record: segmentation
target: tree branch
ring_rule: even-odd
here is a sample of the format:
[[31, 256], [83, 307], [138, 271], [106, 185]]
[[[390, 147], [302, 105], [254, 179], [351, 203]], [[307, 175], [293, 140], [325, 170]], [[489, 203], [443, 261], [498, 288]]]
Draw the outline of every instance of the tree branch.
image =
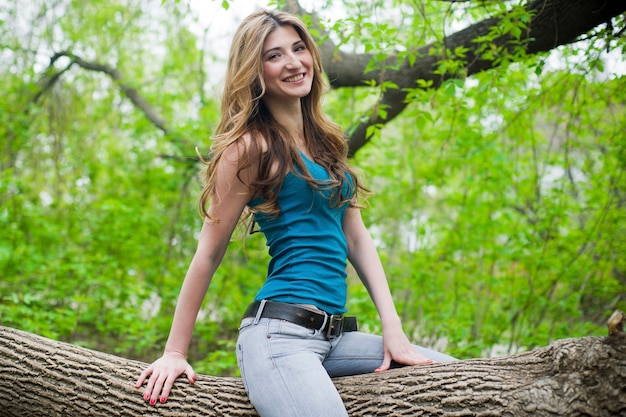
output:
[[[131, 101], [136, 108], [140, 110], [151, 123], [178, 144], [180, 148], [189, 150], [194, 148], [190, 142], [172, 131], [165, 120], [159, 113], [141, 94], [136, 88], [125, 82], [123, 74], [118, 70], [108, 65], [93, 61], [87, 61], [76, 55], [67, 51], [62, 51], [54, 54], [51, 58], [47, 72], [50, 73], [54, 67], [54, 63], [62, 57], [66, 57], [70, 59], [70, 63], [61, 70], [43, 78], [40, 83], [44, 87], [34, 96], [34, 101], [38, 101], [42, 95], [54, 85], [61, 77], [65, 72], [69, 70], [72, 66], [77, 65], [86, 70], [104, 73], [112, 79], [120, 89], [125, 96]], [[184, 159], [183, 162], [190, 162], [195, 164], [195, 160]]]
[[[404, 89], [416, 87], [419, 79], [432, 81], [432, 87], [436, 88], [453, 75], [442, 76], [436, 73], [437, 64], [440, 58], [429, 54], [430, 49], [438, 47], [434, 44], [423, 47], [416, 51], [417, 55], [422, 57], [412, 66], [407, 62], [403, 62], [396, 70], [375, 71], [363, 74], [372, 55], [364, 54], [350, 54], [338, 51], [332, 41], [326, 40], [320, 47], [325, 68], [333, 88], [363, 86], [364, 79], [372, 79], [379, 83], [390, 81], [398, 85], [399, 90], [388, 89], [382, 95], [379, 101], [351, 131], [350, 144], [350, 153], [354, 154], [372, 138], [367, 132], [370, 126], [380, 124], [384, 125], [401, 113], [407, 106], [405, 99], [407, 94]], [[575, 42], [582, 35], [599, 25], [626, 11], [626, 3], [615, 0], [531, 0], [525, 9], [533, 13], [533, 17], [521, 41], [527, 41], [526, 54], [535, 54], [548, 51], [558, 46]], [[491, 17], [444, 38], [444, 45], [449, 51], [461, 46], [469, 51], [466, 57], [467, 64], [463, 76], [467, 76], [496, 67], [498, 63], [482, 56], [477, 49], [476, 38], [488, 35], [491, 28], [497, 25], [504, 17]], [[493, 44], [511, 50], [515, 47], [510, 36], [506, 35], [495, 40]], [[385, 105], [386, 118], [381, 117], [374, 109]], [[390, 57], [389, 63], [393, 64], [394, 57]]]
[[168, 135], [169, 130], [164, 119], [157, 112], [141, 95], [137, 89], [122, 81], [124, 78], [120, 71], [107, 65], [96, 62], [90, 62], [85, 60], [74, 54], [67, 52], [61, 52], [56, 55], [69, 57], [74, 63], [87, 70], [105, 73], [115, 81], [124, 94], [139, 110], [143, 112], [147, 119], [155, 125], [159, 129]]

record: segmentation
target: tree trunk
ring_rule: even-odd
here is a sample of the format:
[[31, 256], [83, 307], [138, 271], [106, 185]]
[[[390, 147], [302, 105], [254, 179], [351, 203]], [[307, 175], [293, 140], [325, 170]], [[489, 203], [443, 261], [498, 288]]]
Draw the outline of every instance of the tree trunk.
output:
[[[626, 335], [623, 331], [624, 314], [616, 311], [609, 321], [609, 335], [605, 337], [589, 337], [559, 340], [546, 347], [513, 356], [490, 359], [475, 359], [427, 366], [409, 367], [380, 374], [371, 374], [335, 379], [336, 384], [351, 416], [626, 416]], [[146, 364], [48, 339], [15, 329], [0, 327], [0, 416], [90, 416], [251, 416], [256, 415], [238, 378], [199, 376], [194, 386], [182, 380], [177, 383], [168, 402], [152, 407], [143, 402], [140, 390], [134, 389], [134, 382]]]

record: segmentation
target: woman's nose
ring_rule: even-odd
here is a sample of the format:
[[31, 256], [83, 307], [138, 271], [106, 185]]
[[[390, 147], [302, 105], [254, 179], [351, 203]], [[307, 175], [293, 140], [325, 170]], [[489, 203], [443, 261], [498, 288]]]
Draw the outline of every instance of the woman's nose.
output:
[[285, 65], [287, 68], [292, 69], [296, 69], [301, 67], [302, 65], [301, 61], [299, 59], [295, 54], [291, 53], [286, 55], [286, 59], [287, 58]]

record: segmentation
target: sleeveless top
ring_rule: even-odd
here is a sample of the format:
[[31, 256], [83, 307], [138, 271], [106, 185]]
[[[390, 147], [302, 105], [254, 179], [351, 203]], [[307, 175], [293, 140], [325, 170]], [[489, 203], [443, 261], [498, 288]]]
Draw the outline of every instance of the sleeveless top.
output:
[[[285, 176], [277, 198], [280, 211], [277, 217], [256, 212], [253, 219], [260, 227], [261, 232], [265, 235], [271, 258], [269, 263], [266, 281], [255, 297], [256, 301], [267, 299], [280, 302], [300, 304], [312, 304], [331, 314], [344, 314], [347, 294], [346, 274], [347, 258], [347, 243], [342, 227], [343, 218], [348, 204], [332, 207], [329, 200], [330, 190], [320, 190], [312, 188], [306, 181], [289, 171]], [[329, 180], [330, 176], [327, 171], [300, 152], [301, 157], [312, 177], [319, 181]], [[256, 197], [247, 204], [252, 208], [263, 202], [262, 197]], [[345, 184], [343, 195], [354, 193], [350, 184]]]

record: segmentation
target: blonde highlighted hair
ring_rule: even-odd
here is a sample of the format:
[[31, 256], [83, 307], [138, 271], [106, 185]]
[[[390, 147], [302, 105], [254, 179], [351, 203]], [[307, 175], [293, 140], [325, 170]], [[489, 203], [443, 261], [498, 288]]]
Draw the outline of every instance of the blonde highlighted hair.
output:
[[[238, 167], [238, 172], [258, 163], [257, 180], [250, 184], [256, 196], [262, 196], [265, 203], [254, 208], [253, 210], [275, 215], [281, 210], [276, 201], [285, 174], [290, 171], [302, 177], [314, 187], [332, 190], [331, 199], [334, 205], [354, 204], [357, 192], [365, 191], [347, 161], [347, 145], [342, 129], [325, 115], [322, 109], [321, 98], [327, 87], [323, 74], [320, 54], [316, 44], [301, 20], [291, 14], [281, 11], [260, 9], [247, 17], [240, 25], [234, 36], [229, 54], [221, 106], [221, 119], [212, 142], [210, 158], [206, 161], [204, 187], [199, 200], [199, 210], [208, 218], [208, 205], [211, 199], [218, 198], [215, 187], [216, 167], [225, 150], [234, 143], [242, 144]], [[330, 182], [321, 183], [310, 176], [294, 142], [272, 116], [263, 101], [265, 86], [263, 77], [262, 49], [266, 37], [279, 26], [290, 26], [294, 28], [312, 55], [314, 71], [311, 92], [301, 99], [306, 149], [316, 162], [327, 170], [330, 176]], [[243, 135], [249, 135], [250, 140], [243, 143]], [[342, 192], [346, 186], [351, 192], [346, 195]]]

